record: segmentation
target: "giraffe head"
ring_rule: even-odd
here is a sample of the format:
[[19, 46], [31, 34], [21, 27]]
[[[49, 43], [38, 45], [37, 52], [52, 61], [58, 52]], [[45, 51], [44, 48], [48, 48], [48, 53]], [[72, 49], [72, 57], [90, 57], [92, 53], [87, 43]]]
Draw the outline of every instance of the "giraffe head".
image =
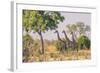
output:
[[56, 29], [54, 33], [58, 33], [58, 29], [57, 31]]
[[65, 33], [65, 30], [63, 30], [62, 33]]

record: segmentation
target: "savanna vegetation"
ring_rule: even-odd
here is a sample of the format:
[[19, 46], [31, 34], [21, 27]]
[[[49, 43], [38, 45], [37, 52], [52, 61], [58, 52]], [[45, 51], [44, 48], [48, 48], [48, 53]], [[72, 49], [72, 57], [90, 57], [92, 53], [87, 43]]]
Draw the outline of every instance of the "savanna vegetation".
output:
[[[59, 23], [61, 23], [65, 20], [64, 16], [62, 16], [60, 12], [54, 11], [47, 11], [23, 10], [22, 16], [23, 24], [23, 55], [23, 59], [22, 61], [26, 63], [29, 62], [34, 62], [49, 61], [53, 61], [76, 60], [80, 60], [91, 59], [91, 41], [90, 37], [87, 36], [90, 35], [90, 27], [89, 25], [85, 25], [84, 22], [77, 22], [73, 24], [68, 24], [66, 25], [66, 29], [63, 29], [63, 31], [59, 31], [57, 30]], [[54, 34], [56, 34], [57, 39], [52, 40], [44, 39], [43, 34], [44, 32], [54, 31], [53, 35]], [[38, 34], [39, 38], [39, 39], [34, 38], [34, 34], [32, 37], [30, 34], [30, 33], [34, 33]], [[61, 33], [64, 35], [63, 39], [59, 33]]]

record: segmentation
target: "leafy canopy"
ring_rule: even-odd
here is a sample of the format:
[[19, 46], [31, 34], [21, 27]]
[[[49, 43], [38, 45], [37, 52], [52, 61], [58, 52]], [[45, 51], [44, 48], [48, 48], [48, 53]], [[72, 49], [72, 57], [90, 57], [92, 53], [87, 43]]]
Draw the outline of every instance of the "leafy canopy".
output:
[[25, 35], [23, 37], [23, 49], [29, 48], [30, 44], [32, 44], [34, 40], [33, 40], [29, 34]]
[[61, 16], [61, 14], [59, 12], [55, 11], [39, 11], [35, 10], [37, 11], [33, 10], [23, 10], [23, 29], [27, 31], [35, 30], [33, 31], [36, 32], [45, 32], [45, 31], [50, 29], [51, 30], [57, 28], [57, 24], [58, 24], [65, 19], [63, 18], [65, 17]]
[[90, 47], [90, 39], [86, 36], [82, 35], [84, 36], [80, 36], [78, 39], [78, 44], [82, 50], [83, 47], [84, 49], [84, 47], [89, 49]]
[[88, 35], [86, 34], [90, 32], [90, 26], [88, 25], [86, 25], [82, 22], [77, 22], [74, 24], [70, 24], [66, 25], [67, 29], [67, 30], [70, 34], [73, 33], [75, 37], [78, 37], [82, 35]]

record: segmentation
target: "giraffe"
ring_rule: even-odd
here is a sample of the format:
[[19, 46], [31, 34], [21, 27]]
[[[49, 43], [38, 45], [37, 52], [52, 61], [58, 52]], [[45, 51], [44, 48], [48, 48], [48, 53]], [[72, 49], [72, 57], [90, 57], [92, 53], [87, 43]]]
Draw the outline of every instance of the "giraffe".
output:
[[68, 37], [64, 29], [62, 32], [62, 34], [63, 32], [66, 40], [67, 48], [72, 48], [72, 42]]
[[69, 39], [64, 29], [62, 32], [63, 34], [64, 32], [65, 37], [68, 47], [69, 48], [73, 48], [74, 51], [77, 45], [76, 40], [75, 40], [73, 32], [71, 32], [72, 37], [72, 41]]
[[[77, 60], [78, 58], [78, 52], [77, 43], [74, 37], [74, 35], [72, 31], [71, 33], [72, 37], [72, 41], [69, 39], [64, 29], [62, 32], [63, 33], [64, 33], [67, 45], [67, 48], [72, 48], [73, 50], [77, 49]], [[74, 54], [74, 53], [73, 52], [73, 54]]]
[[55, 33], [57, 33], [57, 37], [59, 41], [59, 45], [61, 45], [61, 47], [59, 48], [62, 53], [64, 53], [67, 47], [66, 46], [66, 42], [60, 38], [58, 30], [56, 30]]
[[[75, 39], [73, 31], [72, 33], [71, 31], [72, 37], [73, 49], [75, 50], [77, 47], [77, 43]], [[78, 52], [78, 49], [77, 50]]]
[[[78, 45], [75, 39], [74, 33], [72, 32], [71, 32], [73, 44], [73, 49], [76, 54], [75, 54], [77, 57], [76, 59], [78, 60], [78, 49]], [[75, 52], [75, 50], [76, 50], [76, 51]]]

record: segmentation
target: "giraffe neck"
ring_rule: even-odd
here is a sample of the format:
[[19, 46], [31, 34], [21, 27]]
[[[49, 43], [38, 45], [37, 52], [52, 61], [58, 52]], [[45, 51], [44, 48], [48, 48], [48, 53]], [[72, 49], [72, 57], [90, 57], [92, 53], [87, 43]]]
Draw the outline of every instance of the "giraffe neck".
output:
[[72, 32], [72, 41], [75, 42], [74, 34]]
[[60, 37], [58, 31], [57, 34], [58, 40], [60, 40]]
[[64, 30], [64, 34], [67, 41], [70, 41], [68, 37], [65, 32]]
[[57, 34], [58, 40], [59, 40], [63, 42], [64, 41], [60, 38], [59, 33], [57, 30]]

